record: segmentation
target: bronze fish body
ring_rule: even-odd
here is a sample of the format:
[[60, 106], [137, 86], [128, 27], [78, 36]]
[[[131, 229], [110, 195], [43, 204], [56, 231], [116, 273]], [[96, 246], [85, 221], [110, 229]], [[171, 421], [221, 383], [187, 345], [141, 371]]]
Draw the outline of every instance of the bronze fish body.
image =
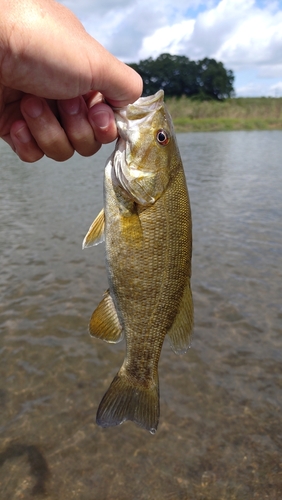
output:
[[131, 420], [152, 433], [156, 433], [159, 417], [159, 396], [158, 363], [164, 339], [167, 333], [172, 349], [177, 353], [184, 353], [189, 348], [193, 323], [193, 304], [190, 286], [192, 246], [191, 211], [184, 172], [171, 118], [164, 103], [162, 90], [154, 95], [142, 98], [124, 108], [114, 110], [119, 134], [115, 150], [106, 165], [104, 187], [104, 207], [90, 228], [83, 242], [83, 247], [94, 245], [105, 239], [106, 253], [106, 263], [109, 285], [109, 289], [91, 317], [89, 329], [92, 336], [111, 342], [118, 342], [124, 335], [126, 340], [126, 354], [123, 364], [100, 403], [97, 414], [97, 423], [103, 427], [114, 426], [127, 420]]

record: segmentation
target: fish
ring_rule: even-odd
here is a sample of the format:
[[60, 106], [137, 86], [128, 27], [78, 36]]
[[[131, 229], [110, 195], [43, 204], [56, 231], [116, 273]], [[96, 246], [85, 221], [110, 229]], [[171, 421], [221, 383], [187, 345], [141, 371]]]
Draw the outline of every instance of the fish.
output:
[[90, 319], [89, 330], [92, 336], [114, 344], [125, 338], [126, 352], [123, 363], [98, 407], [96, 422], [103, 427], [117, 426], [128, 419], [153, 434], [157, 431], [160, 414], [158, 364], [164, 340], [166, 335], [174, 352], [178, 354], [185, 353], [190, 346], [193, 327], [193, 301], [191, 289], [192, 227], [190, 203], [185, 175], [171, 117], [164, 102], [164, 93], [161, 89], [154, 95], [143, 97], [123, 108], [113, 108], [118, 131], [118, 137], [114, 151], [108, 160], [105, 168], [104, 185], [104, 207], [90, 227], [83, 241], [83, 249], [105, 241], [106, 268], [109, 287]]

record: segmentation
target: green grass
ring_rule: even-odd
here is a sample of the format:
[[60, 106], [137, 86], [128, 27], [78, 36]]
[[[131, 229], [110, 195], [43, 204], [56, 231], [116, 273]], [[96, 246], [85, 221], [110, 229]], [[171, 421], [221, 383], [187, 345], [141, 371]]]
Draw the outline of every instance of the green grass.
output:
[[282, 98], [237, 98], [229, 99], [223, 102], [213, 101], [204, 101], [202, 102], [183, 97], [179, 99], [171, 98], [166, 100], [167, 105], [173, 119], [176, 131], [179, 132], [202, 131], [253, 130], [282, 130]]

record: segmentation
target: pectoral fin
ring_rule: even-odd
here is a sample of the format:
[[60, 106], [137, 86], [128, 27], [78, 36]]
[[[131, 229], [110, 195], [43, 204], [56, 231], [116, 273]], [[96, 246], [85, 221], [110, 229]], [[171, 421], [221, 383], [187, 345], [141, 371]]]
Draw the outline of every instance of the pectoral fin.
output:
[[102, 300], [97, 307], [93, 313], [90, 322], [89, 327], [89, 331], [92, 336], [99, 338], [107, 342], [112, 343], [117, 343], [121, 341], [123, 337], [122, 327], [121, 327], [116, 311], [113, 301], [110, 295], [109, 291], [106, 291]]
[[168, 184], [170, 178], [167, 170], [162, 169], [158, 171], [144, 171], [136, 167], [133, 163], [129, 165], [125, 162], [123, 156], [117, 153], [114, 158], [114, 162], [115, 174], [118, 182], [133, 200], [140, 205], [151, 205], [162, 195]]
[[97, 245], [102, 242], [104, 241], [104, 230], [105, 220], [104, 209], [102, 209], [90, 227], [83, 241], [82, 246], [83, 249], [89, 247]]
[[190, 282], [188, 282], [184, 291], [182, 299], [180, 305], [179, 311], [171, 328], [168, 333], [170, 343], [171, 347], [176, 354], [181, 354], [185, 353], [190, 346], [193, 326], [193, 300], [190, 286]]
[[127, 185], [127, 189], [129, 193], [136, 201], [138, 203], [142, 205], [153, 204], [156, 200], [160, 198], [167, 186], [169, 181], [169, 177], [167, 171], [162, 171], [151, 173], [144, 173], [140, 172], [139, 176], [131, 177]]

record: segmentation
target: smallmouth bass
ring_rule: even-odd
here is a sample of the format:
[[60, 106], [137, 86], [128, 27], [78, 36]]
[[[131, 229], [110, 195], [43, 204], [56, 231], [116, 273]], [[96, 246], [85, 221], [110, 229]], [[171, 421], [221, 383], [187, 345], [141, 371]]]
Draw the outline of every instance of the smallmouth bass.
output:
[[109, 342], [118, 343], [125, 335], [126, 343], [126, 355], [122, 366], [99, 405], [96, 421], [102, 427], [115, 426], [129, 419], [154, 434], [157, 428], [159, 419], [159, 396], [158, 363], [165, 336], [168, 335], [172, 349], [177, 353], [185, 353], [190, 344], [193, 324], [193, 303], [190, 285], [192, 248], [192, 227], [190, 205], [184, 172], [171, 118], [164, 103], [164, 94], [161, 89], [156, 95], [141, 98], [124, 108], [114, 109], [119, 136], [113, 153], [106, 164], [104, 186], [104, 208], [95, 219], [83, 241], [83, 248], [95, 245], [105, 240], [106, 254], [106, 264], [109, 288], [91, 318], [89, 328], [91, 335]]

